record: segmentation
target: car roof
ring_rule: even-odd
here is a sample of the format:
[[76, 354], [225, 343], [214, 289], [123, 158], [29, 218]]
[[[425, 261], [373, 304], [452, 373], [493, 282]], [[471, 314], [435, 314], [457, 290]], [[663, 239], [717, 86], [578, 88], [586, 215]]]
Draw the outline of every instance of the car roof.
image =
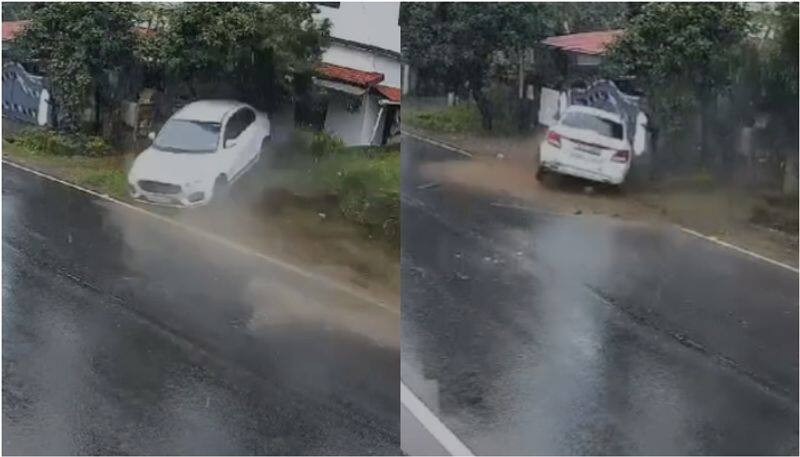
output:
[[182, 108], [171, 117], [174, 119], [178, 119], [199, 121], [206, 122], [221, 122], [229, 112], [238, 108], [248, 106], [244, 103], [233, 100], [201, 100], [190, 103]]
[[617, 114], [612, 112], [591, 107], [582, 105], [572, 105], [567, 108], [566, 112], [579, 112], [588, 114], [605, 119], [611, 120], [622, 124], [622, 118]]

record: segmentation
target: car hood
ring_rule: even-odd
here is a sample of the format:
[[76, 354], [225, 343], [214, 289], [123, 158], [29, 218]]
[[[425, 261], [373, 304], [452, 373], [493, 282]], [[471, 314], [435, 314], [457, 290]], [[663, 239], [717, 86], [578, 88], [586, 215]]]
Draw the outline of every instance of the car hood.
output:
[[129, 173], [129, 180], [133, 181], [144, 179], [181, 185], [201, 179], [205, 180], [214, 178], [215, 170], [219, 167], [218, 158], [215, 153], [176, 153], [163, 151], [150, 147], [137, 156]]

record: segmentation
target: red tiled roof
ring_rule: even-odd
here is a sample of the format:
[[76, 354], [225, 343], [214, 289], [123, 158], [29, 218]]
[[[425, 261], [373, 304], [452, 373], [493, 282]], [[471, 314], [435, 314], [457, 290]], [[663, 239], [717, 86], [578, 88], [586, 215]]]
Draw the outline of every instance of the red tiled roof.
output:
[[400, 102], [401, 98], [401, 90], [398, 88], [382, 85], [378, 85], [374, 87], [378, 92], [388, 99], [393, 102]]
[[319, 74], [322, 78], [338, 81], [362, 87], [368, 87], [376, 84], [380, 82], [384, 79], [384, 74], [377, 72], [369, 72], [341, 66], [326, 63], [322, 63], [317, 70]]
[[23, 28], [29, 21], [3, 21], [2, 24], [2, 41], [12, 40], [21, 32]]
[[603, 54], [607, 46], [614, 42], [623, 32], [623, 30], [609, 30], [605, 31], [600, 31], [549, 37], [543, 40], [542, 43], [559, 48], [563, 50], [585, 54], [596, 55]]

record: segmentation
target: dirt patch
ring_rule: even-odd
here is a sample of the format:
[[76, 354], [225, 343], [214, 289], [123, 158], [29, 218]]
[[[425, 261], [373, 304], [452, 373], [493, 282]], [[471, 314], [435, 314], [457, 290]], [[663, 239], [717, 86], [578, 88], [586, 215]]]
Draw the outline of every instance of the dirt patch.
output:
[[535, 173], [538, 163], [538, 145], [544, 137], [543, 129], [530, 136], [506, 139], [464, 134], [434, 134], [417, 130], [413, 132], [466, 150], [475, 154], [471, 161], [458, 160], [425, 164], [421, 171], [430, 181], [464, 188], [494, 197], [533, 205], [543, 210], [564, 214], [594, 214], [633, 220], [677, 224], [746, 248], [791, 265], [798, 265], [797, 202], [776, 201], [738, 189], [705, 182], [699, 188], [694, 181], [664, 183], [658, 187], [621, 189], [575, 178], [548, 173], [541, 182], [536, 180]]
[[[399, 309], [400, 283], [399, 253], [384, 241], [370, 238], [364, 229], [343, 218], [334, 197], [299, 195], [285, 188], [266, 185], [255, 192], [252, 182], [244, 182], [225, 202], [189, 211], [178, 211], [172, 216], [183, 222], [218, 234], [260, 252], [264, 252], [291, 263], [299, 264], [324, 276], [355, 285], [377, 299], [392, 307]], [[259, 174], [253, 174], [249, 180], [257, 179]]]

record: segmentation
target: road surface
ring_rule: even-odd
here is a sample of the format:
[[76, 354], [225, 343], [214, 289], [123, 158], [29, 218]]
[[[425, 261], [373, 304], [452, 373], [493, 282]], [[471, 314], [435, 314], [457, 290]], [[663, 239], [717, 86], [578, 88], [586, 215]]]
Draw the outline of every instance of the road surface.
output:
[[676, 229], [595, 216], [552, 214], [508, 200], [432, 180], [425, 172], [426, 162], [470, 159], [407, 136], [403, 140], [401, 379], [454, 434], [475, 454], [798, 454], [798, 274]]
[[3, 451], [7, 454], [395, 454], [399, 453], [399, 363], [397, 315], [279, 266], [140, 213], [3, 164]]

